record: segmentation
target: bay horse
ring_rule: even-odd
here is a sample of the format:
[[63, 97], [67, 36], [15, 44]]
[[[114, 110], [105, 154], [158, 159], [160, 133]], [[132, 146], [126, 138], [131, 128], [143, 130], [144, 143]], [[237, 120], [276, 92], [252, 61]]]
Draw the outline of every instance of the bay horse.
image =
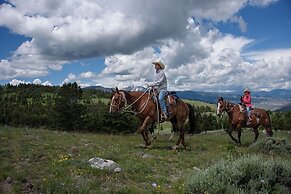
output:
[[[257, 142], [256, 141], [259, 135], [258, 128], [261, 125], [265, 127], [268, 136], [272, 136], [273, 134], [271, 127], [271, 123], [269, 115], [265, 110], [257, 108], [252, 109], [251, 111], [251, 115], [250, 115], [252, 119], [249, 123], [248, 118], [246, 111], [242, 109], [242, 106], [238, 104], [235, 104], [223, 99], [222, 97], [219, 97], [217, 103], [217, 115], [219, 116], [225, 111], [228, 115], [229, 116], [230, 128], [226, 131], [233, 141], [234, 141], [238, 144], [241, 145], [241, 132], [243, 127], [252, 128], [254, 133], [255, 133], [255, 137], [253, 142]], [[238, 139], [237, 139], [232, 136], [232, 130], [236, 130], [238, 135]]]
[[[160, 110], [157, 104], [157, 98], [155, 97], [155, 93], [148, 89], [146, 92], [134, 91], [129, 92], [127, 91], [119, 90], [116, 87], [116, 91], [112, 93], [111, 102], [109, 113], [110, 112], [124, 111], [126, 108], [132, 107], [138, 117], [141, 121], [141, 126], [140, 124], [139, 130], [145, 142], [145, 147], [150, 147], [151, 143], [148, 136], [148, 128], [155, 122], [160, 123]], [[195, 126], [195, 121], [193, 117], [194, 108], [190, 104], [190, 106], [180, 99], [177, 99], [175, 105], [170, 105], [169, 109], [170, 113], [168, 120], [172, 123], [173, 127], [179, 130], [179, 137], [176, 143], [172, 149], [177, 149], [181, 142], [186, 150], [186, 146], [184, 136], [184, 125], [189, 118], [190, 127], [191, 127], [190, 131], [194, 132]]]

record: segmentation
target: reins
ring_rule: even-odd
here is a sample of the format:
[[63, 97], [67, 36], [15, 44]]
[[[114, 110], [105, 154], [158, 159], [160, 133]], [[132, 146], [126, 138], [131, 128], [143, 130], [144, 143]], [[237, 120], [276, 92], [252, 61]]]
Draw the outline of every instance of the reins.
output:
[[[118, 108], [119, 110], [120, 103], [123, 102], [125, 103], [124, 107], [120, 109], [123, 112], [132, 113], [136, 115], [141, 114], [146, 108], [150, 100], [151, 96], [151, 91], [153, 91], [154, 97], [155, 102], [156, 102], [157, 120], [158, 128], [160, 128], [160, 120], [159, 109], [157, 95], [155, 90], [152, 90], [152, 88], [148, 88], [147, 90], [134, 101], [130, 104], [128, 104], [128, 100], [127, 100], [125, 95], [127, 95], [122, 91], [120, 91], [122, 97], [119, 101], [119, 102], [118, 106], [117, 105], [113, 105], [111, 101], [110, 109], [111, 111], [112, 107], [119, 107]], [[133, 108], [131, 107], [146, 94], [147, 92], [148, 94], [148, 96], [146, 102], [145, 102], [141, 105], [141, 109], [137, 112], [137, 111], [128, 110], [129, 108]], [[159, 135], [159, 130], [158, 133]]]
[[227, 111], [227, 114], [231, 112], [232, 112], [232, 111], [234, 108], [235, 107], [234, 104], [231, 103], [227, 101], [225, 102], [227, 103], [226, 106], [229, 107], [229, 104], [233, 106], [232, 107], [231, 109]]
[[[225, 109], [221, 112], [225, 112], [224, 111], [228, 114], [231, 113], [235, 106], [235, 105], [225, 100], [223, 101], [225, 104], [226, 108], [223, 108]], [[229, 109], [229, 105], [233, 106]]]
[[[123, 109], [123, 113], [124, 112], [134, 113], [135, 115], [139, 114], [143, 112], [147, 106], [148, 103], [150, 99], [150, 90], [149, 87], [146, 91], [133, 102], [131, 104], [127, 104], [127, 100], [125, 96], [124, 92], [122, 92], [123, 100], [124, 98], [125, 104]], [[140, 111], [139, 112], [133, 111], [128, 111], [126, 110], [132, 107], [132, 105], [133, 105], [147, 93], [149, 91], [148, 97], [145, 103], [143, 103], [141, 107], [142, 107]]]
[[154, 98], [156, 102], [157, 116], [158, 131], [158, 136], [161, 128], [160, 125], [160, 117], [159, 119], [160, 115], [158, 103], [157, 95], [155, 91], [156, 90], [153, 90], [154, 96], [156, 98]]

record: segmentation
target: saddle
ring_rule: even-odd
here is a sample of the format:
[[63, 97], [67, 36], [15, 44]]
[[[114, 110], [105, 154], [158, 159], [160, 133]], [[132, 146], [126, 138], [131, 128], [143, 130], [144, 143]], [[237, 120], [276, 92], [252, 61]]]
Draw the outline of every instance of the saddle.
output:
[[166, 94], [166, 104], [172, 105], [175, 106], [177, 105], [177, 100], [180, 98], [178, 97], [176, 92], [169, 92], [169, 90]]
[[[256, 112], [255, 109], [251, 107], [250, 110], [250, 116], [254, 115], [256, 119], [256, 122], [259, 122], [260, 116], [261, 116], [259, 112], [258, 114], [257, 110]], [[238, 104], [240, 108], [240, 112], [244, 114], [245, 117], [247, 117], [247, 113], [246, 106], [244, 104], [240, 103]]]
[[[165, 101], [167, 110], [169, 117], [169, 118], [174, 117], [172, 116], [176, 115], [176, 112], [177, 102], [179, 98], [177, 95], [177, 93], [172, 91], [167, 91], [165, 98]], [[161, 113], [162, 113], [161, 109], [160, 104], [159, 102], [156, 102], [156, 100], [153, 101], [156, 103], [158, 103], [159, 110], [160, 114], [160, 119], [161, 117]], [[158, 93], [157, 96], [153, 97], [156, 99], [158, 99]]]
[[[238, 104], [240, 108], [240, 112], [246, 113], [246, 106], [244, 104], [240, 103]], [[251, 107], [250, 109], [251, 113], [250, 111], [251, 115], [254, 109]]]

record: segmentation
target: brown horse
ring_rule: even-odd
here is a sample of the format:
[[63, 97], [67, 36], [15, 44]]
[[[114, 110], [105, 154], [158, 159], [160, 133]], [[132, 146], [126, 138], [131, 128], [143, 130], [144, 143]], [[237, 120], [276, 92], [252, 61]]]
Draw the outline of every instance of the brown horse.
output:
[[[145, 146], [149, 147], [151, 143], [148, 136], [148, 127], [152, 125], [152, 124], [156, 122], [160, 122], [160, 110], [156, 103], [157, 99], [151, 89], [144, 92], [130, 92], [119, 90], [116, 87], [116, 91], [112, 95], [110, 108], [109, 112], [115, 112], [125, 110], [130, 107], [134, 110], [136, 115], [140, 118], [142, 124], [139, 128], [139, 130], [142, 135], [145, 142]], [[179, 99], [173, 104], [175, 105], [170, 105], [170, 115], [168, 120], [172, 123], [173, 127], [179, 130], [179, 138], [176, 144], [172, 149], [177, 149], [177, 148], [181, 142], [186, 150], [186, 146], [184, 136], [184, 125], [189, 117], [190, 127], [191, 127], [190, 131], [194, 132], [195, 125], [195, 121], [192, 114], [194, 110], [192, 106], [187, 105], [186, 103]]]
[[[271, 123], [269, 115], [265, 110], [257, 108], [255, 108], [251, 111], [251, 115], [252, 121], [248, 123], [248, 118], [245, 110], [243, 110], [242, 106], [238, 104], [234, 104], [225, 100], [221, 97], [219, 97], [217, 103], [217, 116], [221, 115], [221, 113], [225, 111], [228, 114], [230, 123], [230, 127], [227, 131], [228, 134], [231, 138], [233, 140], [240, 145], [241, 145], [241, 132], [243, 127], [245, 127], [252, 128], [254, 133], [255, 133], [255, 137], [254, 142], [256, 141], [259, 135], [258, 129], [259, 125], [261, 125], [265, 127], [267, 134], [267, 135], [272, 136], [273, 134], [271, 127]], [[238, 139], [237, 139], [232, 136], [232, 130], [236, 130], [238, 134]]]

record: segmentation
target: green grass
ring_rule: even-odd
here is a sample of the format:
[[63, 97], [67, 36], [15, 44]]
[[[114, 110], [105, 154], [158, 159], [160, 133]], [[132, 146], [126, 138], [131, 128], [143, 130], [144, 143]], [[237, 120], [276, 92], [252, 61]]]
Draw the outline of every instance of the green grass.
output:
[[[18, 128], [0, 127], [0, 192], [9, 193], [18, 193], [30, 191], [36, 193], [184, 193], [188, 177], [193, 173], [193, 167], [204, 169], [214, 164], [221, 159], [231, 157], [239, 158], [247, 154], [251, 154], [259, 151], [253, 151], [251, 144], [254, 136], [249, 130], [245, 130], [242, 135], [242, 140], [243, 146], [239, 147], [234, 144], [224, 131], [214, 132], [184, 137], [190, 149], [184, 150], [181, 148], [177, 151], [170, 150], [174, 143], [168, 141], [169, 135], [165, 133], [170, 129], [165, 129], [152, 144], [152, 149], [145, 149], [139, 146], [143, 141], [140, 134], [122, 135], [114, 135], [87, 133], [80, 133], [56, 131], [40, 129]], [[122, 171], [118, 173], [93, 169], [89, 166], [88, 160], [93, 157], [99, 157], [113, 160], [121, 166]], [[273, 136], [281, 138], [283, 137], [291, 141], [291, 134], [286, 132], [275, 132]], [[284, 155], [274, 155], [270, 156], [266, 153], [265, 158], [278, 157], [284, 158], [289, 157]], [[267, 138], [261, 133], [259, 137], [259, 141]], [[145, 153], [148, 157], [142, 158]], [[156, 187], [152, 186], [155, 182]]]
[[110, 103], [110, 99], [109, 98], [105, 98], [95, 97], [97, 98], [92, 98], [92, 100], [95, 104], [96, 103], [100, 101], [105, 104], [106, 104]]
[[211, 109], [215, 111], [217, 107], [216, 106], [215, 104], [211, 104], [206, 102], [191, 100], [183, 99], [183, 101], [186, 101], [184, 102], [189, 103], [197, 107], [198, 106], [207, 106], [211, 107]]

